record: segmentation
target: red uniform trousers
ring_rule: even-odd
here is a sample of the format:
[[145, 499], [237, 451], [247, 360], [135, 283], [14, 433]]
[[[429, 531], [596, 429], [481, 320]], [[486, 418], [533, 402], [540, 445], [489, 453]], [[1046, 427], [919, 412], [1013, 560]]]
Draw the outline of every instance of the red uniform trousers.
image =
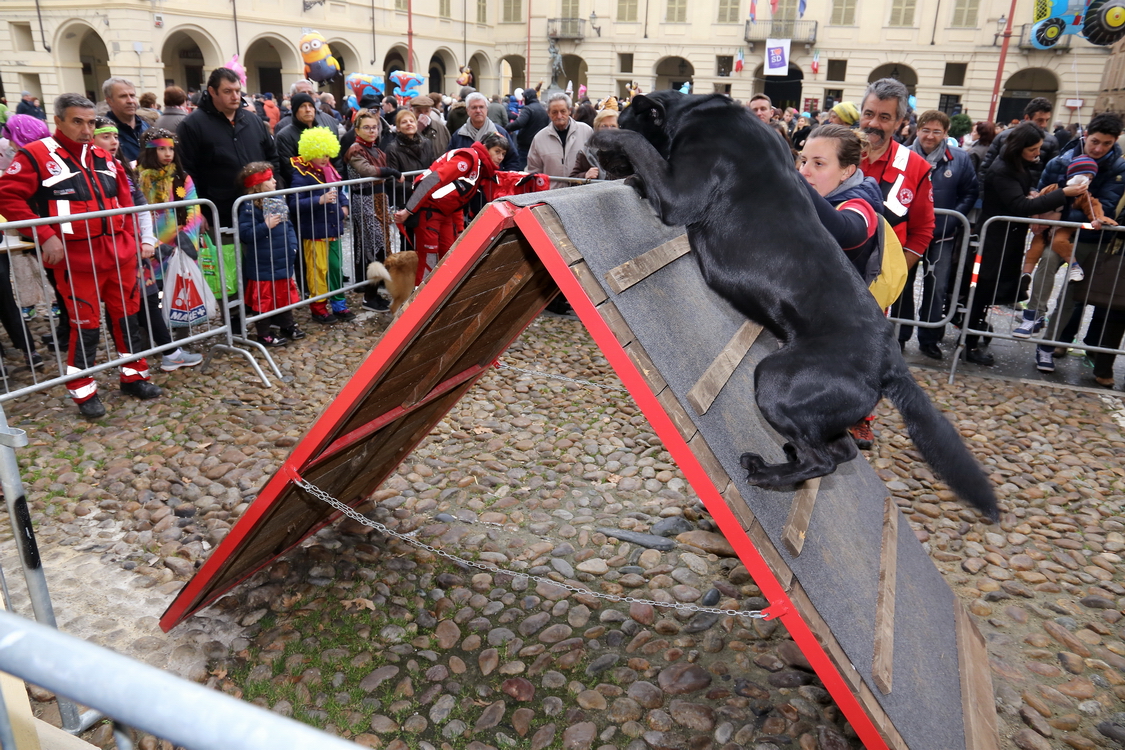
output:
[[[100, 334], [102, 305], [105, 306], [110, 331], [119, 354], [125, 354], [143, 349], [135, 316], [140, 308], [140, 290], [135, 259], [120, 262], [119, 268], [113, 270], [71, 271], [61, 268], [55, 270], [56, 286], [66, 305], [71, 321], [67, 373], [77, 372], [94, 365]], [[97, 383], [92, 377], [80, 377], [67, 382], [68, 392], [76, 403], [82, 403], [97, 394]], [[120, 366], [120, 382], [125, 383], [149, 379], [149, 371], [145, 358]]]
[[416, 247], [418, 254], [418, 265], [416, 275], [416, 285], [420, 285], [425, 277], [449, 251], [457, 236], [457, 215], [462, 213], [460, 209], [452, 214], [446, 214], [431, 208], [425, 208], [419, 212], [419, 224], [415, 232]]

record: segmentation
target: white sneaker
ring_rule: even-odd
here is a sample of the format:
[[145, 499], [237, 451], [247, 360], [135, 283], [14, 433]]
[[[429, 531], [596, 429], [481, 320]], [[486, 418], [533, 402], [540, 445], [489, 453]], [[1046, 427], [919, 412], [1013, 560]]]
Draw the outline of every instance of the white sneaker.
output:
[[1070, 263], [1067, 278], [1069, 282], [1081, 282], [1084, 278], [1084, 272], [1080, 265], [1076, 263]]
[[199, 365], [203, 360], [202, 355], [188, 352], [180, 348], [170, 354], [162, 356], [161, 369], [166, 372], [171, 372], [183, 367], [193, 367]]

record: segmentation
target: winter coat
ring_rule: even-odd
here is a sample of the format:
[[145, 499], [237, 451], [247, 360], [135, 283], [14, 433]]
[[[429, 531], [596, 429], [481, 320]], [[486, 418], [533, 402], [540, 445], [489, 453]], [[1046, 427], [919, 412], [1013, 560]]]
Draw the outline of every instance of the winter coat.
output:
[[298, 244], [292, 221], [286, 218], [271, 229], [266, 223], [264, 212], [250, 200], [239, 205], [238, 233], [243, 250], [243, 277], [248, 280], [262, 281], [294, 277]]
[[[354, 179], [371, 177], [376, 178], [396, 178], [401, 174], [398, 170], [388, 167], [386, 154], [374, 145], [368, 146], [364, 141], [356, 140], [347, 152], [345, 159], [347, 166], [347, 179]], [[354, 185], [350, 188], [353, 193], [370, 195], [386, 192], [387, 182], [375, 182], [370, 184]]]
[[517, 133], [516, 141], [520, 151], [526, 154], [531, 147], [534, 137], [545, 127], [551, 124], [546, 108], [539, 101], [535, 100], [524, 105], [519, 114], [507, 127], [509, 131]]
[[[412, 139], [401, 133], [396, 133], [395, 137], [386, 150], [387, 166], [395, 169], [402, 173], [423, 171], [429, 168], [439, 154], [435, 153], [431, 142], [417, 135]], [[402, 185], [395, 183], [393, 205], [404, 206], [412, 194], [414, 177], [408, 177]]]
[[[1120, 146], [1115, 144], [1111, 150], [1097, 161], [1098, 171], [1089, 184], [1089, 194], [1100, 201], [1105, 215], [1112, 217], [1116, 213], [1117, 205], [1125, 191], [1125, 163]], [[1056, 184], [1061, 188], [1065, 186], [1067, 179], [1067, 169], [1075, 157], [1083, 154], [1083, 140], [1075, 139], [1061, 154], [1046, 164], [1039, 182], [1039, 189], [1051, 184]], [[1072, 200], [1068, 200], [1061, 220], [1076, 222], [1085, 222], [1089, 219], [1080, 208], [1075, 208]], [[1084, 230], [1079, 237], [1083, 243], [1098, 243], [1110, 240], [1110, 233], [1103, 237], [1103, 233]]]
[[263, 107], [269, 122], [271, 132], [274, 132], [281, 117], [280, 111], [275, 101], [268, 99], [263, 102]]
[[983, 144], [979, 139], [965, 152], [970, 158], [977, 180], [979, 194], [980, 179], [983, 174], [981, 165], [989, 149], [991, 144], [987, 145]]
[[[508, 139], [509, 147], [504, 159], [498, 169], [504, 171], [518, 171], [520, 163], [519, 155], [516, 143], [512, 135], [503, 128], [497, 126], [496, 131]], [[473, 139], [458, 130], [452, 134], [446, 152], [450, 151], [472, 147]]]
[[[1033, 184], [1037, 183], [1046, 164], [1060, 153], [1060, 148], [1054, 136], [1042, 130], [1044, 137], [1038, 161], [1029, 165], [1028, 170], [1033, 178]], [[1004, 142], [1015, 128], [1010, 128], [997, 134], [982, 160], [978, 173], [979, 184], [983, 186], [985, 174], [994, 161], [1000, 160]]]
[[535, 135], [527, 157], [527, 171], [547, 174], [552, 176], [569, 177], [574, 168], [578, 156], [585, 148], [593, 132], [592, 127], [571, 118], [568, 125], [565, 144], [553, 123], [542, 129]]
[[500, 127], [505, 127], [509, 124], [506, 111], [503, 104], [499, 102], [493, 102], [489, 101], [487, 112], [487, 117]]
[[[293, 178], [292, 158], [298, 156], [298, 149], [300, 138], [304, 131], [311, 127], [322, 127], [318, 117], [310, 127], [296, 119], [291, 119], [290, 124], [280, 129], [275, 136], [278, 155], [282, 168], [281, 174], [285, 184], [291, 187]], [[344, 171], [343, 150], [340, 154], [332, 160], [333, 167], [342, 175]], [[330, 132], [335, 136], [338, 132], [334, 122], [329, 128]]]
[[[342, 210], [349, 205], [345, 192], [337, 186], [337, 203], [319, 203], [321, 197], [333, 188], [322, 188], [288, 195], [291, 221], [295, 224], [298, 235], [301, 240], [333, 239], [343, 235], [346, 218]], [[293, 181], [290, 186], [294, 188], [316, 185], [323, 185], [326, 181], [323, 172], [313, 169], [293, 159]]]
[[[872, 273], [868, 267], [873, 255], [879, 250], [876, 220], [882, 222], [883, 197], [878, 184], [873, 178], [866, 177], [859, 184], [826, 198], [819, 195], [811, 185], [805, 185], [821, 222], [841, 247], [848, 258], [866, 284], [870, 284], [879, 273]], [[862, 213], [848, 209], [839, 210], [839, 206], [849, 201], [863, 201], [869, 210]]]
[[443, 153], [447, 150], [451, 135], [445, 124], [431, 114], [431, 121], [429, 125], [423, 129], [419, 123], [419, 134], [425, 139], [433, 143], [435, 155]]
[[171, 132], [176, 133], [180, 124], [188, 115], [187, 110], [179, 107], [173, 107], [169, 106], [164, 109], [162, 114], [155, 121], [152, 126], [153, 128], [169, 130]]
[[272, 162], [275, 176], [281, 173], [276, 147], [266, 125], [253, 113], [241, 108], [236, 111], [233, 123], [223, 114], [216, 109], [208, 93], [204, 92], [200, 99], [200, 106], [180, 123], [177, 133], [180, 143], [178, 150], [185, 171], [192, 177], [200, 198], [212, 200], [218, 209], [220, 225], [226, 226], [231, 222], [233, 204], [242, 192], [237, 179], [238, 174], [245, 165], [257, 161]]
[[[972, 161], [967, 153], [959, 149], [944, 145], [945, 154], [938, 161], [931, 172], [935, 208], [954, 210], [966, 216], [975, 204], [979, 190], [976, 174], [972, 166]], [[943, 215], [935, 215], [934, 241], [952, 238], [963, 224], [957, 218]]]

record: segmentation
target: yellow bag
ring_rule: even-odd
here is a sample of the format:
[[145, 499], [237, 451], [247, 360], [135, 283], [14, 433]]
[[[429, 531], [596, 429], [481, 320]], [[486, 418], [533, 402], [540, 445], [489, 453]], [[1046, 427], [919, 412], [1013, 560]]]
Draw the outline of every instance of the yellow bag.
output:
[[877, 232], [882, 251], [881, 272], [868, 288], [882, 309], [885, 309], [897, 301], [907, 282], [908, 270], [903, 248], [896, 234], [884, 217], [880, 217], [881, 223]]

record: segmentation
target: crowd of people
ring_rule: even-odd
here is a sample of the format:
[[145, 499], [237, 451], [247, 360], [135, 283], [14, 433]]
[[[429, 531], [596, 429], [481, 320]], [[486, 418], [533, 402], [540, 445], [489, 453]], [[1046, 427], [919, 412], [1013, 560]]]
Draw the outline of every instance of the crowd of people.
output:
[[[107, 321], [119, 353], [137, 352], [146, 335], [151, 346], [166, 347], [160, 365], [166, 372], [199, 364], [201, 356], [172, 343], [185, 332], [168, 329], [159, 313], [164, 267], [177, 249], [196, 259], [209, 225], [241, 238], [244, 301], [260, 344], [281, 347], [305, 336], [287, 307], [312, 296], [312, 322], [328, 325], [356, 317], [339, 289], [364, 279], [367, 264], [384, 260], [393, 238], [419, 254], [419, 284], [483, 204], [503, 194], [547, 187], [547, 178], [608, 179], [588, 143], [594, 131], [617, 127], [618, 110], [629, 105], [610, 96], [599, 102], [530, 89], [502, 98], [463, 88], [456, 96], [364, 97], [354, 111], [309, 80], [296, 80], [285, 94], [246, 94], [236, 72], [219, 67], [201, 92], [167, 87], [160, 109], [154, 94], [138, 95], [132, 81], [115, 77], [104, 82], [100, 103], [71, 93], [55, 102], [54, 133], [49, 132], [40, 106], [26, 93], [17, 112], [0, 111], [0, 215], [12, 220], [196, 198], [212, 201], [217, 211], [186, 209], [138, 213], [136, 219], [63, 223], [40, 228], [36, 237], [55, 296], [60, 347], [68, 350], [67, 370], [79, 371], [92, 364], [102, 323], [97, 300], [118, 300]], [[977, 230], [992, 216], [1015, 216], [1088, 222], [1083, 232], [1034, 225], [1029, 251], [1024, 253], [1027, 225], [993, 222], [982, 242], [978, 289], [964, 320], [974, 330], [987, 330], [987, 309], [994, 303], [1028, 301], [1016, 337], [1074, 338], [1085, 300], [1081, 286], [1113, 239], [1097, 231], [1120, 216], [1125, 162], [1117, 142], [1123, 126], [1116, 114], [1097, 115], [1084, 130], [1059, 125], [1049, 134], [1053, 105], [1041, 98], [1028, 104], [1023, 121], [1005, 128], [980, 120], [961, 138], [951, 138], [952, 119], [942, 111], [910, 112], [908, 89], [892, 78], [871, 83], [859, 104], [840, 102], [821, 114], [778, 108], [762, 93], [745, 103], [751, 113], [776, 131], [806, 181], [817, 212], [866, 282], [886, 279], [896, 261], [908, 290], [889, 306], [892, 316], [937, 323], [968, 290], [950, 288], [964, 229], [960, 220], [933, 212], [945, 208], [974, 218]], [[42, 364], [12, 290], [8, 255], [0, 255], [0, 321], [32, 367]], [[1097, 309], [1085, 341], [1114, 348], [1125, 333], [1125, 300], [1111, 299]], [[143, 359], [121, 368], [122, 389], [140, 398], [159, 396]], [[84, 416], [104, 415], [93, 378], [80, 378], [67, 386]], [[917, 328], [918, 351], [933, 359], [943, 359], [944, 326]], [[968, 337], [965, 357], [981, 366], [993, 364], [986, 337]], [[1112, 354], [1094, 355], [1096, 382], [1112, 388]], [[1060, 352], [1045, 344], [1036, 350], [1036, 367], [1049, 372]], [[360, 306], [382, 312], [388, 301], [369, 285]], [[1065, 286], [1049, 316], [1056, 271], [1066, 265]], [[861, 446], [871, 438], [867, 419], [853, 430]], [[899, 341], [904, 350], [916, 329], [903, 325]], [[345, 268], [344, 235], [349, 235], [353, 263]], [[913, 290], [919, 273], [923, 290], [917, 312]], [[267, 195], [280, 188], [304, 188], [286, 196]], [[341, 189], [331, 183], [369, 178]]]

